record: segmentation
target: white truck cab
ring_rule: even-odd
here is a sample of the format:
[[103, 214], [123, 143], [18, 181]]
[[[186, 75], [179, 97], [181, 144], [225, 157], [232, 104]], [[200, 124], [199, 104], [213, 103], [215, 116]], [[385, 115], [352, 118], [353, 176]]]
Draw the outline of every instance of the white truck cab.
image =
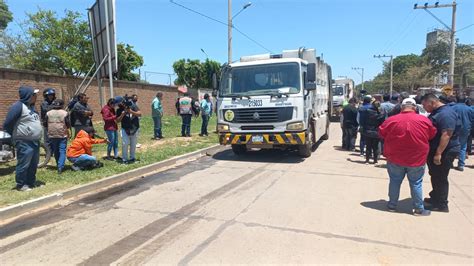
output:
[[313, 146], [319, 139], [328, 137], [329, 131], [329, 109], [331, 105], [330, 88], [331, 74], [330, 67], [319, 58], [315, 56], [315, 49], [302, 49], [285, 51], [280, 55], [262, 55], [243, 57], [239, 62], [223, 66], [221, 80], [217, 95], [218, 131], [221, 145], [232, 145], [233, 151], [237, 154], [244, 154], [249, 148], [276, 149], [296, 148], [302, 156], [307, 157], [311, 155]]

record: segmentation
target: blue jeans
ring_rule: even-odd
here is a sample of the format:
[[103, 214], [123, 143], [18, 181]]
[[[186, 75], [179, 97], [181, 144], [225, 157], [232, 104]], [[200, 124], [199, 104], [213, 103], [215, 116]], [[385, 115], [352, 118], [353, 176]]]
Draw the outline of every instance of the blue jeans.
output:
[[190, 132], [191, 126], [192, 115], [191, 114], [187, 114], [183, 115], [183, 114], [181, 115], [182, 119], [182, 126], [181, 135], [184, 136], [190, 136]]
[[112, 149], [114, 153], [114, 157], [117, 158], [118, 156], [118, 134], [116, 130], [105, 130], [106, 134], [109, 141], [109, 143], [107, 146], [107, 155], [109, 158], [112, 151]]
[[[138, 131], [134, 133], [136, 134], [131, 135], [127, 135], [125, 129], [122, 129], [122, 157], [123, 161], [134, 160], [136, 159], [135, 156], [137, 142], [138, 136]], [[128, 153], [129, 149], [130, 146], [130, 159]]]
[[87, 154], [84, 154], [77, 157], [68, 157], [68, 160], [74, 164], [74, 166], [81, 167], [79, 168], [84, 168], [91, 167], [95, 165], [97, 160], [96, 159], [95, 157]]
[[203, 115], [201, 116], [202, 118], [201, 135], [208, 135], [208, 131], [207, 130], [210, 117], [209, 115]]
[[58, 170], [60, 170], [64, 169], [66, 157], [67, 139], [68, 138], [49, 138], [50, 141], [52, 152], [54, 155], [57, 165]]
[[460, 146], [459, 158], [458, 163], [458, 167], [463, 168], [465, 165], [465, 161], [467, 149], [467, 143], [470, 133], [470, 131], [464, 131], [466, 132], [461, 131], [459, 136]]
[[162, 125], [161, 120], [161, 116], [156, 116], [158, 117], [152, 117], [154, 124], [154, 138], [162, 138], [162, 128], [161, 130]]
[[16, 140], [15, 142], [17, 162], [16, 169], [16, 174], [15, 178], [17, 186], [27, 185], [31, 187], [35, 186], [36, 178], [36, 173], [39, 161], [39, 140], [35, 141], [20, 140]]
[[407, 175], [410, 187], [411, 195], [413, 202], [413, 208], [416, 210], [424, 210], [422, 187], [423, 176], [425, 171], [425, 166], [415, 167], [406, 167], [402, 166], [389, 162], [387, 164], [387, 170], [390, 178], [389, 189], [389, 207], [396, 208], [398, 202], [400, 191], [400, 187], [405, 175]]

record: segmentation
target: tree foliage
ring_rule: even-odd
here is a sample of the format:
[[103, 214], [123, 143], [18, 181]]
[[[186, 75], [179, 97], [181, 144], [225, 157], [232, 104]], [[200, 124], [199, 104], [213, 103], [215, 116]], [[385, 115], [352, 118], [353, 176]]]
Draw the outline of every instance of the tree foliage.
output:
[[137, 81], [141, 80], [139, 74], [133, 73], [132, 71], [142, 66], [144, 63], [143, 57], [133, 50], [133, 46], [126, 44], [121, 43], [117, 45], [118, 61], [118, 76], [117, 74], [119, 80]]
[[8, 23], [12, 21], [13, 19], [12, 13], [9, 10], [7, 5], [4, 0], [0, 0], [0, 31], [2, 31], [7, 27]]
[[[423, 50], [420, 56], [413, 54], [397, 56], [393, 61], [393, 90], [398, 92], [405, 91], [412, 92], [420, 87], [428, 87], [433, 86], [439, 76], [446, 76], [448, 71], [449, 63], [449, 45], [444, 42], [440, 42], [428, 47]], [[464, 87], [474, 83], [474, 45], [457, 44], [455, 59], [455, 83]], [[383, 71], [372, 80], [364, 83], [364, 88], [370, 93], [386, 93], [389, 91], [390, 77], [390, 64], [385, 62]]]
[[212, 88], [212, 77], [214, 73], [219, 76], [220, 75], [221, 67], [219, 63], [212, 60], [206, 59], [206, 61], [201, 63], [200, 60], [181, 59], [173, 63], [173, 68], [178, 77], [175, 81], [175, 84], [180, 85], [185, 85], [190, 88]]
[[[85, 21], [80, 13], [66, 10], [64, 15], [61, 19], [54, 11], [40, 9], [35, 14], [28, 14], [28, 18], [24, 23], [25, 35], [13, 36], [5, 36], [2, 47], [2, 51], [6, 56], [6, 60], [3, 64], [9, 67], [76, 76], [83, 76], [87, 72], [94, 62], [93, 55], [89, 24]], [[138, 80], [138, 75], [131, 72], [143, 65], [143, 58], [134, 51], [132, 46], [125, 44], [118, 44], [117, 48], [118, 52], [118, 61], [119, 69], [118, 78], [122, 79], [135, 81]]]

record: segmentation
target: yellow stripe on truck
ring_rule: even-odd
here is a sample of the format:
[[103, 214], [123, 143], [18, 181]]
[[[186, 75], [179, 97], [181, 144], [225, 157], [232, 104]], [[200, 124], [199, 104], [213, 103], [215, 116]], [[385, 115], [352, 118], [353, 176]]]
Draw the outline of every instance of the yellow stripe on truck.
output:
[[[239, 144], [252, 144], [256, 145], [261, 144], [267, 144], [290, 145], [300, 145], [305, 143], [306, 139], [305, 132], [298, 133], [288, 133], [266, 134], [232, 134], [228, 133], [220, 135], [220, 145]], [[263, 136], [264, 140], [263, 142], [256, 143], [252, 143], [252, 136]]]

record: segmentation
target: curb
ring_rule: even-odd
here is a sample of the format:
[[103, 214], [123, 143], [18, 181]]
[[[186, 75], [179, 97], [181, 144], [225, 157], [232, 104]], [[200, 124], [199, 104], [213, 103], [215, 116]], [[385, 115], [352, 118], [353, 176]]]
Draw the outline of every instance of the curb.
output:
[[178, 156], [159, 162], [105, 178], [86, 184], [77, 186], [62, 192], [56, 193], [6, 207], [0, 209], [0, 225], [5, 224], [23, 216], [29, 214], [56, 206], [63, 201], [79, 197], [83, 195], [99, 191], [105, 191], [118, 186], [125, 184], [130, 181], [144, 177], [162, 169], [168, 167], [181, 165], [189, 161], [198, 159], [208, 154], [220, 151], [226, 148], [218, 144], [217, 143], [216, 145], [186, 154]]

